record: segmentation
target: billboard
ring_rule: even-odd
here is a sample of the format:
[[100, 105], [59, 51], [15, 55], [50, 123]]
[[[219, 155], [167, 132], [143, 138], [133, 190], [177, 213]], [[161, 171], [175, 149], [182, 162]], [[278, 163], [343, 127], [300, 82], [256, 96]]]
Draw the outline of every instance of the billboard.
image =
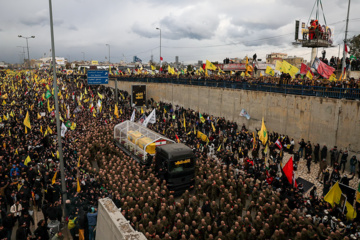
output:
[[91, 65], [98, 65], [98, 61], [94, 60], [92, 60], [91, 63]]
[[131, 96], [131, 102], [132, 106], [134, 103], [136, 107], [145, 106], [146, 104], [146, 85], [132, 85]]

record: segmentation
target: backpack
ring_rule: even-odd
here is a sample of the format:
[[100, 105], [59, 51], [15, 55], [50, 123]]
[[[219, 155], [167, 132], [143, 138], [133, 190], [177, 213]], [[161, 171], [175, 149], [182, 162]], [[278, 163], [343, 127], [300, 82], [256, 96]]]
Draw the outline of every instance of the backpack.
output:
[[75, 219], [69, 219], [68, 225], [68, 229], [70, 230], [76, 227], [77, 223], [77, 217], [73, 218]]

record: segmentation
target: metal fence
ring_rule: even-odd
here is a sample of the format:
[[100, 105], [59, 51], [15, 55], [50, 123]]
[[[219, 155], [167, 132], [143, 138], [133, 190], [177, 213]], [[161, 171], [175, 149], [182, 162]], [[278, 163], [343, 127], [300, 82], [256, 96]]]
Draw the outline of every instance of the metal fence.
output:
[[177, 84], [199, 86], [238, 89], [255, 91], [272, 92], [279, 93], [296, 95], [311, 96], [333, 98], [342, 99], [342, 98], [351, 100], [360, 99], [360, 89], [342, 88], [336, 88], [313, 86], [289, 85], [281, 85], [269, 83], [258, 83], [238, 82], [226, 81], [208, 80], [180, 79], [158, 78], [117, 78], [118, 81], [138, 82], [145, 83], [160, 83]]

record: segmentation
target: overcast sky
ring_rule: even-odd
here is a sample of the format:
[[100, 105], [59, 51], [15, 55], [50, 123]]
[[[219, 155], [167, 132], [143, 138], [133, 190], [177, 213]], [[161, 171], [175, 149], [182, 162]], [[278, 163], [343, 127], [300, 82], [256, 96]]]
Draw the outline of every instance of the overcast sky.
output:
[[[170, 0], [134, 0], [130, 1], [106, 0], [54, 0], [53, 5], [53, 13], [55, 25], [55, 49], [56, 55], [74, 60], [82, 60], [84, 51], [86, 60], [104, 61], [108, 53], [107, 43], [111, 45], [111, 62], [118, 62], [122, 60], [131, 61], [134, 55], [147, 62], [153, 54], [154, 60], [159, 61], [159, 31], [155, 28], [160, 27], [162, 31], [162, 55], [165, 61], [171, 62], [175, 61], [175, 56], [179, 56], [179, 60], [189, 64], [200, 60], [221, 61], [225, 58], [251, 56], [256, 52], [259, 58], [265, 59], [265, 55], [274, 52], [284, 52], [291, 56], [295, 55], [310, 59], [310, 49], [303, 49], [292, 45], [294, 38], [294, 20], [299, 19], [309, 19], [315, 0], [253, 0], [249, 1], [241, 0], [182, 0], [178, 1]], [[48, 54], [51, 47], [48, 1], [40, 0], [16, 0], [10, 1], [0, 0], [0, 60], [12, 63], [21, 61], [23, 48], [16, 46], [26, 46], [26, 40], [16, 37], [20, 34], [24, 36], [35, 36], [35, 39], [29, 39], [30, 57], [36, 59]], [[335, 28], [335, 45], [339, 44], [344, 37], [347, 8], [348, 0], [326, 0], [323, 7], [327, 23]], [[360, 34], [360, 18], [358, 14], [360, 10], [360, 1], [352, 1], [350, 13], [349, 36]], [[338, 47], [327, 50], [328, 55], [338, 55]], [[323, 24], [322, 16], [319, 23]]]

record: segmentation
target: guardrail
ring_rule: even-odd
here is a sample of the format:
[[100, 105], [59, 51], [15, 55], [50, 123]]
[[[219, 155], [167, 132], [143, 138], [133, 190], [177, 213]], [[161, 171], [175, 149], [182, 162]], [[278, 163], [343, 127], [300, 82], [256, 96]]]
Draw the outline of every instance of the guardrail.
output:
[[[199, 80], [189, 79], [180, 79], [158, 78], [124, 78], [120, 77], [122, 78], [117, 78], [118, 81], [138, 82], [145, 83], [160, 83], [177, 84], [198, 86], [213, 87], [235, 89], [239, 89], [255, 91], [272, 92], [279, 93], [296, 95], [311, 96], [332, 98], [343, 99], [341, 98], [353, 100], [360, 99], [360, 89], [342, 88], [336, 88], [313, 86], [289, 85], [281, 85], [269, 83], [257, 83], [239, 82], [227, 81], [207, 80], [203, 79]], [[114, 78], [109, 79], [114, 81]]]

